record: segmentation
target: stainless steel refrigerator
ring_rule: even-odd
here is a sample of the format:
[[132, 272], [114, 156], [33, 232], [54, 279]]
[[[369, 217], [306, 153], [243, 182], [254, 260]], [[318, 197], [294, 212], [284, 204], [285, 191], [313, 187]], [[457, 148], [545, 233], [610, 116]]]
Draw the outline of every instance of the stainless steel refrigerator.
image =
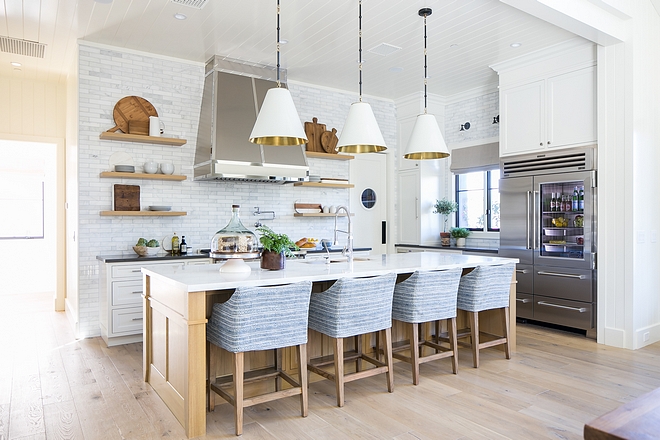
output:
[[595, 336], [596, 316], [596, 237], [596, 205], [597, 201], [595, 159], [595, 148], [583, 148], [503, 158], [501, 162], [500, 199], [500, 256], [518, 258], [517, 273], [517, 317], [585, 330], [589, 336]]

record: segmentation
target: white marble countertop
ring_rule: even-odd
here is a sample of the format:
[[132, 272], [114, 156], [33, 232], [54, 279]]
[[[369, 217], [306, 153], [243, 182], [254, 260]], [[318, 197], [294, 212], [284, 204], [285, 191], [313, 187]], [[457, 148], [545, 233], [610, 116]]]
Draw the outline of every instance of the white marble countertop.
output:
[[142, 268], [143, 274], [158, 278], [168, 284], [174, 285], [189, 292], [228, 289], [232, 289], [241, 286], [264, 286], [298, 282], [306, 280], [313, 281], [325, 281], [348, 277], [376, 276], [392, 272], [399, 273], [411, 273], [418, 269], [429, 270], [438, 270], [458, 267], [469, 268], [481, 265], [495, 265], [509, 262], [518, 263], [518, 259], [506, 258], [462, 255], [449, 253], [427, 252], [417, 252], [376, 255], [358, 258], [351, 264], [344, 262], [326, 263], [322, 261], [286, 261], [286, 269], [278, 271], [263, 270], [259, 268], [259, 261], [248, 262], [253, 271], [245, 274], [230, 274], [219, 272], [220, 265], [194, 265], [177, 268], [165, 267]]

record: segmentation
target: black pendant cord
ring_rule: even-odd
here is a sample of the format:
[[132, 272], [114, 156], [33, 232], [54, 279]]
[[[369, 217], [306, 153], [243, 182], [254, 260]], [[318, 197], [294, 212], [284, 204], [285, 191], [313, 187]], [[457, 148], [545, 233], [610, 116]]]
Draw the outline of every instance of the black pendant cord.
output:
[[277, 50], [277, 88], [281, 87], [280, 78], [280, 2], [281, 1], [277, 0], [277, 42], [276, 46]]
[[359, 102], [362, 102], [362, 1], [360, 0], [359, 3], [359, 30], [358, 34], [359, 38], [359, 47], [358, 51], [359, 59]]
[[424, 18], [424, 114], [427, 114], [427, 80], [428, 76], [427, 71], [427, 16], [425, 13]]

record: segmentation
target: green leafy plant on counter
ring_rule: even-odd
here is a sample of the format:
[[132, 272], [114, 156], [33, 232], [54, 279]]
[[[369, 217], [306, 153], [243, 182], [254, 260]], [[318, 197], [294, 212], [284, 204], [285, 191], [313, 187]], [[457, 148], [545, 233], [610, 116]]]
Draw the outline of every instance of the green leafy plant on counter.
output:
[[443, 232], [447, 232], [447, 226], [448, 216], [458, 210], [458, 205], [456, 202], [446, 199], [436, 200], [433, 213], [441, 214], [444, 218], [444, 225]]
[[450, 233], [453, 238], [467, 238], [471, 233], [471, 231], [465, 228], [457, 227], [459, 228], [451, 228]]
[[256, 229], [261, 235], [260, 240], [264, 250], [277, 253], [283, 253], [287, 256], [293, 256], [290, 249], [299, 250], [298, 246], [285, 234], [278, 234], [273, 231], [267, 226], [261, 226]]

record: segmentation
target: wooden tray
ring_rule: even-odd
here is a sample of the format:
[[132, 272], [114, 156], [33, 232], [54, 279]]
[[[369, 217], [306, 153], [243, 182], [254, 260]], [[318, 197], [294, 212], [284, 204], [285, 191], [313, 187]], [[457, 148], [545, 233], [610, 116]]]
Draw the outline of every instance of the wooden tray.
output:
[[308, 213], [322, 213], [322, 204], [304, 203], [294, 203], [294, 209], [295, 213], [299, 214]]
[[129, 121], [146, 122], [148, 129], [149, 116], [158, 116], [157, 111], [151, 103], [145, 99], [137, 96], [128, 96], [119, 100], [116, 104], [113, 110], [113, 116], [116, 126], [106, 131], [115, 133], [118, 129], [127, 134], [129, 133]]

